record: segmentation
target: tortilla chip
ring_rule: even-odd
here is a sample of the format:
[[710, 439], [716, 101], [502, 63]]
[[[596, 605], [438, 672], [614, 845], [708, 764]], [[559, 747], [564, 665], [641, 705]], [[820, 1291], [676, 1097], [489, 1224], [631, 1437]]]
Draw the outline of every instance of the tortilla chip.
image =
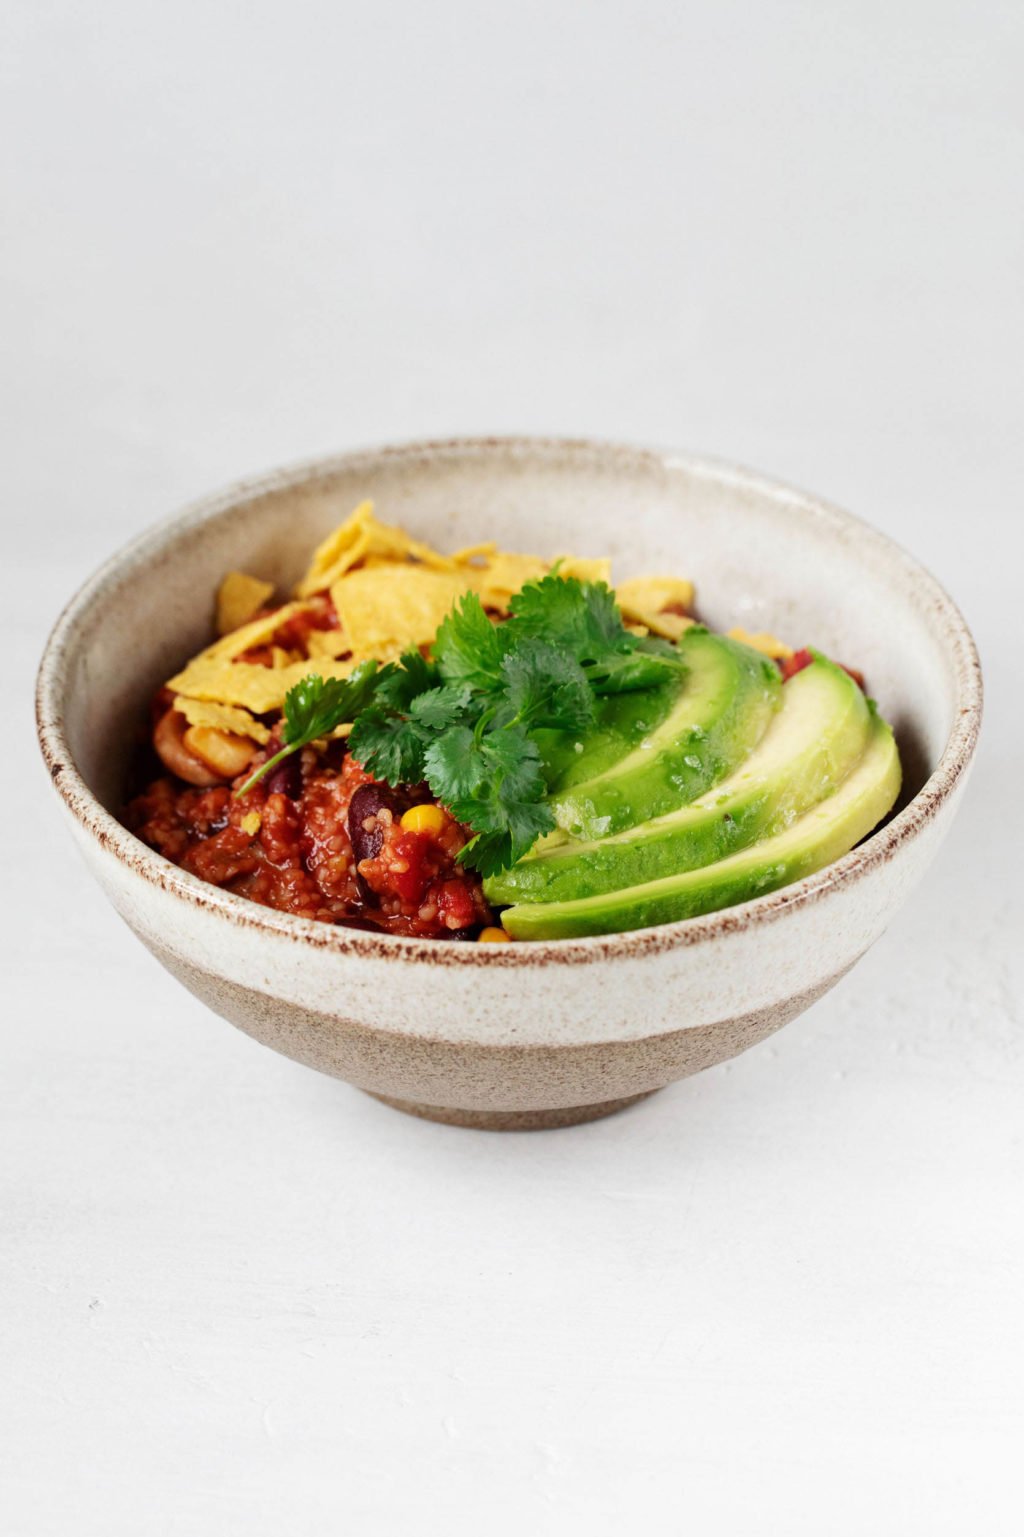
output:
[[437, 570], [453, 570], [455, 563], [452, 558], [413, 538], [397, 527], [382, 524], [373, 519], [367, 530], [369, 541], [367, 559], [386, 560], [397, 563], [409, 561], [417, 562]]
[[676, 641], [690, 627], [696, 622], [693, 618], [687, 615], [682, 615], [669, 612], [650, 616], [647, 622], [647, 629], [661, 638]]
[[787, 659], [794, 655], [793, 649], [769, 632], [750, 633], [741, 627], [734, 627], [727, 632], [729, 637], [741, 642], [775, 660]]
[[623, 612], [660, 611], [670, 604], [678, 605], [688, 611], [692, 608], [694, 597], [694, 588], [692, 583], [684, 579], [671, 577], [650, 576], [630, 579], [616, 586], [616, 595]]
[[286, 667], [297, 661], [304, 660], [303, 652], [296, 650], [290, 650], [274, 644], [271, 648], [271, 666], [276, 669]]
[[297, 614], [306, 612], [316, 606], [309, 602], [297, 602], [293, 601], [258, 619], [254, 620], [232, 631], [200, 653], [196, 660], [200, 658], [229, 660], [240, 655], [246, 651], [270, 642], [277, 631], [285, 622]]
[[238, 571], [230, 571], [222, 580], [217, 595], [216, 622], [218, 635], [225, 636], [246, 623], [261, 609], [274, 594], [274, 584]]
[[174, 702], [174, 708], [185, 717], [190, 726], [209, 728], [248, 738], [262, 745], [270, 738], [269, 728], [258, 720], [246, 708], [193, 698], [178, 696]]
[[351, 650], [349, 639], [341, 628], [323, 631], [313, 630], [308, 635], [308, 654], [311, 659], [322, 657], [337, 658], [348, 654]]
[[398, 528], [378, 522], [374, 514], [373, 502], [367, 501], [360, 504], [345, 522], [332, 532], [315, 551], [309, 568], [296, 590], [297, 597], [306, 597], [329, 589], [349, 571], [372, 559], [381, 559], [396, 563], [417, 561], [433, 569], [449, 570], [454, 568], [454, 561], [413, 538]]
[[[614, 591], [624, 618], [641, 623], [658, 636], [674, 640], [694, 622], [689, 616], [694, 597], [694, 585], [685, 579], [666, 577], [639, 577], [621, 583]], [[684, 613], [668, 611], [670, 606], [688, 611]]]
[[445, 572], [411, 564], [351, 571], [331, 585], [331, 597], [355, 658], [391, 659], [402, 652], [429, 643], [456, 601], [471, 585], [468, 573]]
[[468, 583], [478, 594], [484, 607], [503, 611], [507, 610], [509, 599], [527, 583], [542, 578], [550, 569], [550, 563], [536, 556], [514, 554], [498, 551], [481, 566], [466, 566], [464, 572]]
[[269, 668], [254, 664], [203, 655], [190, 662], [184, 670], [169, 681], [167, 688], [194, 699], [244, 707], [258, 716], [283, 708], [285, 695], [299, 680], [315, 672], [325, 678], [349, 676], [354, 664], [350, 661], [338, 661], [327, 658], [312, 661], [304, 659], [281, 668]]
[[567, 578], [574, 578], [584, 583], [596, 583], [601, 582], [610, 585], [611, 571], [611, 562], [609, 558], [583, 558], [570, 555], [558, 557], [558, 575]]
[[485, 608], [506, 612], [512, 596], [528, 583], [539, 580], [550, 573], [556, 564], [558, 576], [589, 582], [609, 581], [611, 562], [607, 559], [589, 559], [567, 555], [548, 560], [538, 556], [507, 553], [486, 545], [459, 552], [456, 558], [466, 569], [473, 588], [478, 594]]
[[306, 597], [327, 587], [354, 563], [365, 551], [368, 541], [364, 527], [365, 520], [373, 517], [373, 503], [366, 501], [357, 506], [348, 519], [332, 531], [316, 548], [306, 573], [295, 589], [297, 596]]
[[496, 554], [499, 546], [493, 541], [487, 541], [474, 545], [465, 547], [455, 552], [452, 557], [453, 561], [458, 565], [471, 564], [482, 565], [485, 558]]
[[[522, 586], [547, 574], [552, 564], [538, 556], [508, 554], [484, 546], [469, 556], [482, 559], [482, 565], [469, 565], [462, 551], [460, 567], [450, 570], [428, 569], [425, 565], [397, 564], [373, 557], [359, 570], [351, 570], [331, 585], [331, 596], [351, 652], [356, 658], [375, 657], [385, 661], [408, 649], [428, 644], [456, 601], [465, 591], [475, 591], [486, 608], [505, 612], [511, 598]], [[582, 580], [605, 579], [609, 562], [566, 557], [558, 571], [565, 576], [579, 574]]]

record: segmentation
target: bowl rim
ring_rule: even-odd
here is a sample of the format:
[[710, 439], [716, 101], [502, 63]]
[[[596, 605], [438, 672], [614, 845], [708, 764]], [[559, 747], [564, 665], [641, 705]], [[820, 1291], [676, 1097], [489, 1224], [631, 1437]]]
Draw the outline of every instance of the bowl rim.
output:
[[[117, 550], [72, 595], [54, 624], [43, 651], [35, 688], [39, 746], [53, 783], [70, 814], [95, 842], [147, 882], [201, 909], [212, 910], [236, 924], [340, 954], [417, 963], [506, 967], [586, 964], [601, 959], [631, 958], [685, 947], [770, 923], [864, 877], [925, 831], [967, 773], [976, 748], [983, 710], [983, 688], [978, 651], [966, 620], [943, 586], [901, 545], [860, 518], [789, 484], [713, 457], [589, 438], [512, 435], [415, 440], [366, 447], [305, 461], [252, 478], [244, 478], [158, 522]], [[833, 529], [852, 530], [914, 583], [941, 620], [957, 678], [953, 723], [939, 761], [921, 788], [896, 816], [841, 859], [779, 890], [711, 914], [615, 934], [494, 946], [398, 936], [328, 924], [267, 908], [203, 882], [150, 849], [103, 807], [79, 774], [64, 729], [59, 696], [79, 625], [108, 584], [133, 566], [146, 563], [180, 535], [249, 500], [389, 459], [486, 457], [496, 454], [556, 458], [574, 455], [598, 463], [634, 461], [744, 489], [789, 504], [802, 515]]]

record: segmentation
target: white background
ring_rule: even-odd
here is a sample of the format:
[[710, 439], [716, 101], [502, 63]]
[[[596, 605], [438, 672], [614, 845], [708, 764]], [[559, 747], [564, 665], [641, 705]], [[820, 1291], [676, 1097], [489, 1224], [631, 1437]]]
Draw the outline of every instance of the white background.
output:
[[[560, 4], [96, 4], [14, 0], [0, 61], [2, 209], [4, 772], [2, 931], [0, 1526], [6, 1537], [43, 1534], [566, 1533], [1019, 1534], [1024, 1404], [1020, 902], [1021, 409], [1024, 404], [1024, 13], [1018, 3]], [[234, 477], [312, 454], [403, 436], [519, 430], [605, 435], [729, 456], [832, 496], [905, 541], [951, 588], [977, 630], [990, 686], [985, 741], [965, 808], [927, 886], [850, 979], [776, 1039], [615, 1119], [572, 1131], [501, 1138], [418, 1123], [260, 1049], [188, 998], [119, 925], [77, 863], [30, 738], [29, 682], [49, 621], [89, 569], [137, 530]]]

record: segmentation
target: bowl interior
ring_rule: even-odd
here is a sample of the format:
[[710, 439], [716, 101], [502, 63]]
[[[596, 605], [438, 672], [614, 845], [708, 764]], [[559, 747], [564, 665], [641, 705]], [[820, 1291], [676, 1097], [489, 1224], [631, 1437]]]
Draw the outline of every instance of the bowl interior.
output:
[[956, 712], [959, 659], [948, 632], [948, 606], [930, 579], [886, 539], [857, 521], [801, 495], [723, 466], [610, 447], [538, 442], [474, 442], [361, 453], [235, 491], [146, 536], [105, 568], [72, 605], [55, 639], [55, 711], [63, 713], [67, 743], [79, 773], [108, 811], [118, 813], [131, 746], [151, 692], [211, 636], [214, 592], [224, 571], [237, 567], [271, 579], [285, 592], [301, 573], [311, 547], [364, 497], [375, 499], [378, 515], [447, 550], [492, 538], [513, 551], [612, 556], [615, 579], [648, 573], [684, 574], [696, 582], [700, 613], [714, 628], [770, 629], [793, 645], [813, 644], [863, 670], [883, 712], [896, 728], [905, 766], [904, 802], [919, 789], [942, 755]]

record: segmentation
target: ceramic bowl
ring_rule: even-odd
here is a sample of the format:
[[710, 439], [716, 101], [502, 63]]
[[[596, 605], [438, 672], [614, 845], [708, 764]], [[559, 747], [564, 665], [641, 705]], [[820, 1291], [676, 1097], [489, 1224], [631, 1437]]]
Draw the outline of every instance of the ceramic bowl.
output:
[[[120, 914], [163, 965], [212, 1009], [264, 1044], [415, 1114], [464, 1125], [509, 1129], [567, 1125], [611, 1112], [683, 1076], [731, 1057], [785, 1024], [833, 986], [877, 939], [929, 865], [950, 825], [967, 777], [979, 729], [982, 691], [975, 646], [959, 610], [925, 570], [881, 533], [823, 502], [741, 470], [679, 455], [591, 443], [538, 440], [472, 440], [408, 445], [354, 453], [242, 484], [146, 534], [107, 562], [71, 601], [50, 637], [38, 679], [38, 721], [43, 754], [85, 860]], [[797, 645], [811, 643], [861, 668], [899, 739], [907, 781], [900, 805], [882, 829], [832, 866], [781, 891], [711, 916], [610, 937], [503, 946], [411, 940], [334, 927], [271, 911], [197, 881], [139, 842], [117, 819], [129, 744], [155, 687], [210, 638], [213, 593], [223, 572], [237, 566], [291, 585], [312, 545], [368, 495], [381, 516], [446, 549], [493, 537], [512, 550], [612, 556], [616, 579], [654, 571], [693, 577], [702, 615], [712, 626], [773, 630]]]

